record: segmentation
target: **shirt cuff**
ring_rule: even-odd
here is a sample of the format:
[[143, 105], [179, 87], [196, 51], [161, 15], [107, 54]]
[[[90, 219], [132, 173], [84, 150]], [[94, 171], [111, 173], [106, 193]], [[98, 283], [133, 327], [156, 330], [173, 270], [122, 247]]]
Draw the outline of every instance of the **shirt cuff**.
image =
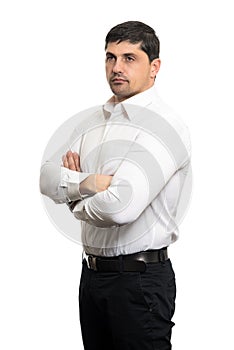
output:
[[71, 201], [81, 200], [88, 196], [87, 195], [84, 191], [80, 192], [80, 183], [86, 179], [89, 175], [92, 175], [90, 173], [86, 173], [74, 171], [64, 167], [61, 167], [61, 174], [60, 187], [64, 188], [65, 189], [67, 193], [66, 194], [68, 200]]

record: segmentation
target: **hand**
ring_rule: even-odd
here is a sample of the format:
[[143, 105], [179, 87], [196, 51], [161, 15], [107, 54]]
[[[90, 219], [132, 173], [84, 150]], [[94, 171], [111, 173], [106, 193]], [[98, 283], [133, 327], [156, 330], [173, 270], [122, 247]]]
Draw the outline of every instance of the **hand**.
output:
[[101, 192], [107, 190], [108, 187], [110, 186], [112, 179], [113, 176], [110, 175], [96, 174], [95, 179], [95, 186], [96, 192]]
[[77, 171], [80, 172], [80, 158], [78, 153], [70, 151], [69, 151], [62, 157], [63, 165], [63, 166], [71, 170]]
[[80, 193], [83, 195], [87, 194], [90, 195], [96, 194], [96, 193], [104, 191], [110, 186], [112, 179], [113, 176], [109, 175], [97, 174], [91, 174], [84, 180], [80, 183]]
[[[109, 175], [97, 174], [91, 174], [93, 175], [89, 175], [86, 179], [81, 182], [80, 186], [80, 190], [82, 194], [91, 193], [96, 193], [104, 191], [110, 186], [112, 179], [113, 176]], [[71, 170], [77, 171], [80, 172], [80, 158], [78, 153], [76, 152], [69, 151], [62, 157], [63, 165], [63, 166]]]

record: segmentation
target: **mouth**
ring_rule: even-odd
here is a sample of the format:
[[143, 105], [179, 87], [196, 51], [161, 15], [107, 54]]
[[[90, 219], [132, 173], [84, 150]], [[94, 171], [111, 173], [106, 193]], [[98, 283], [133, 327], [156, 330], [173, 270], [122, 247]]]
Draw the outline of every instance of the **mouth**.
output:
[[127, 80], [122, 78], [114, 77], [116, 78], [111, 79], [111, 82], [115, 84], [121, 84], [127, 82]]

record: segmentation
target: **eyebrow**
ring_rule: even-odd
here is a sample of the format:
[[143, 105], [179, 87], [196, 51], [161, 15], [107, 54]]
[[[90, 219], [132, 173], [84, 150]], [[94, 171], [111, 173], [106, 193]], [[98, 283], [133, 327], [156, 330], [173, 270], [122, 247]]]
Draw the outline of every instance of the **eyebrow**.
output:
[[[137, 55], [134, 53], [130, 53], [132, 52], [128, 53], [125, 53], [120, 56], [128, 57], [126, 56], [132, 56], [136, 57]], [[106, 52], [106, 56], [110, 55], [116, 58], [116, 55], [110, 52]]]

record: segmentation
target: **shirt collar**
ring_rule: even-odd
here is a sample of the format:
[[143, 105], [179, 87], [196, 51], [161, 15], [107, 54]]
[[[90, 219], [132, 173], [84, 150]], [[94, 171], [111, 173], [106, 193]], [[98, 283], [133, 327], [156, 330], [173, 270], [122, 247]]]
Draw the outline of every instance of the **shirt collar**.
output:
[[152, 87], [127, 99], [122, 102], [116, 104], [115, 101], [115, 97], [113, 96], [104, 104], [103, 108], [103, 112], [106, 119], [110, 117], [111, 114], [115, 111], [122, 111], [130, 120], [133, 119], [136, 110], [135, 110], [134, 106], [138, 106], [141, 107], [146, 108], [151, 104], [157, 100], [158, 95], [155, 86], [152, 86]]

